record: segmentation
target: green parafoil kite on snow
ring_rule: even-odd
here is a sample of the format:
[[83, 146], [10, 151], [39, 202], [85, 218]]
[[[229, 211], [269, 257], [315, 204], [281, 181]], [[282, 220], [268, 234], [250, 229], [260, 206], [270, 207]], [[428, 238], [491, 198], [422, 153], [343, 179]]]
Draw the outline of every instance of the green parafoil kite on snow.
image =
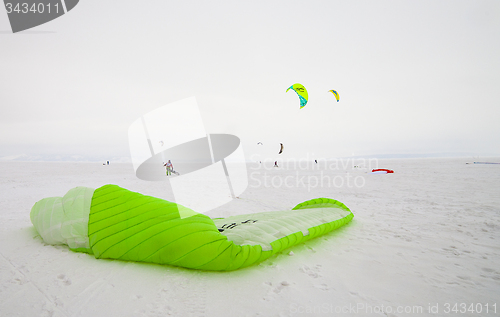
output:
[[329, 92], [333, 92], [332, 93], [335, 97], [338, 103], [339, 101], [339, 95], [337, 91], [333, 90], [329, 90]]
[[349, 222], [353, 217], [351, 211], [343, 204], [335, 200], [324, 198], [314, 199], [301, 203], [291, 210], [259, 213], [214, 219], [172, 202], [130, 191], [115, 185], [106, 185], [96, 189], [81, 187], [76, 187], [63, 196], [42, 199], [33, 206], [30, 215], [31, 221], [45, 242], [49, 244], [67, 244], [71, 250], [92, 254], [97, 258], [104, 258], [174, 265], [193, 269], [226, 271], [242, 268], [262, 261], [282, 250], [331, 231]]
[[288, 88], [286, 92], [291, 89], [296, 92], [300, 100], [300, 108], [302, 108], [307, 104], [308, 100], [308, 93], [306, 89], [302, 84], [296, 83]]

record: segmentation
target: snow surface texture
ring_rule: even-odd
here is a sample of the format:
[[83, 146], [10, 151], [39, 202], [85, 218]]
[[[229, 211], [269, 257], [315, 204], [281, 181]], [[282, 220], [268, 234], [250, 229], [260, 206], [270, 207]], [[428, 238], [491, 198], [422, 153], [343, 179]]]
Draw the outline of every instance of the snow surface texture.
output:
[[[249, 188], [237, 199], [206, 214], [212, 217], [222, 217], [257, 212], [288, 209], [305, 200], [320, 197], [337, 199], [347, 205], [356, 215], [351, 223], [326, 235], [289, 249], [257, 265], [233, 272], [207, 272], [152, 264], [96, 259], [92, 255], [72, 252], [65, 246], [45, 245], [30, 222], [29, 213], [34, 203], [42, 198], [62, 195], [75, 186], [97, 187], [110, 183], [145, 194], [172, 200], [167, 182], [149, 182], [136, 179], [131, 164], [122, 163], [106, 166], [96, 163], [0, 162], [0, 238], [0, 316], [314, 316], [446, 316], [446, 304], [482, 304], [482, 314], [465, 313], [460, 316], [496, 316], [500, 310], [500, 248], [500, 166], [466, 164], [467, 159], [400, 159], [378, 161], [378, 166], [364, 166], [358, 163], [341, 166], [313, 165], [275, 168], [249, 164]], [[370, 168], [391, 168], [395, 174], [373, 175]], [[485, 314], [485, 304], [489, 304], [489, 314]], [[497, 313], [491, 309], [496, 302]]]

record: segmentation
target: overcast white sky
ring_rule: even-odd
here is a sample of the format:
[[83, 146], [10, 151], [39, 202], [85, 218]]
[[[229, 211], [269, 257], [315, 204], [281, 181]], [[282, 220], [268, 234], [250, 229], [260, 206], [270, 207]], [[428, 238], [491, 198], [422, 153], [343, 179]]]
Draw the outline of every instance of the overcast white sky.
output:
[[[280, 142], [285, 143], [286, 157], [334, 157], [356, 155], [460, 152], [478, 156], [500, 155], [500, 1], [333, 1], [233, 1], [98, 1], [84, 0], [63, 17], [24, 32], [12, 34], [5, 9], [0, 7], [0, 157], [19, 154], [38, 155], [129, 156], [127, 127], [143, 114], [169, 103], [193, 96], [197, 98], [207, 133], [234, 133], [241, 138], [246, 156], [277, 151]], [[294, 83], [302, 83], [309, 91], [309, 103], [301, 110], [295, 92], [285, 90]], [[329, 89], [338, 90], [341, 100], [336, 102]], [[266, 148], [257, 146], [257, 142], [263, 142]]]

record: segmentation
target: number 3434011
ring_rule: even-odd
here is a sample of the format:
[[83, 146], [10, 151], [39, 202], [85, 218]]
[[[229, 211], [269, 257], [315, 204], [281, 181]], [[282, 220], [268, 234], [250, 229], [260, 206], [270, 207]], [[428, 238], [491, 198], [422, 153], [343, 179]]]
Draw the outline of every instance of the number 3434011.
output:
[[45, 13], [59, 13], [60, 8], [58, 3], [53, 4], [47, 3], [49, 4], [39, 3], [34, 3], [30, 5], [29, 3], [5, 3], [5, 8], [6, 6], [7, 13], [21, 13], [19, 14], [28, 13], [38, 13], [36, 14]]

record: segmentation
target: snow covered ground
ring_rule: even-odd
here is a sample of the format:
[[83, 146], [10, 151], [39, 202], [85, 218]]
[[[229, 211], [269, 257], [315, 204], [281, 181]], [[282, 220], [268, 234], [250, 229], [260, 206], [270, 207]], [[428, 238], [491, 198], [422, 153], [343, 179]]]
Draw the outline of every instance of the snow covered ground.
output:
[[[30, 209], [37, 200], [52, 196], [61, 196], [74, 186], [98, 187], [110, 183], [148, 195], [170, 199], [168, 182], [149, 182], [136, 179], [131, 164], [118, 163], [105, 166], [100, 163], [0, 162], [0, 316], [318, 316], [500, 316], [500, 165], [466, 164], [467, 159], [386, 159], [375, 161], [359, 161], [297, 165], [283, 164], [278, 168], [248, 163], [249, 186], [240, 198], [209, 212], [209, 216], [216, 217], [265, 211], [290, 209], [304, 200], [320, 197], [334, 198], [346, 204], [356, 215], [351, 223], [333, 232], [289, 249], [257, 265], [232, 272], [209, 272], [150, 264], [96, 259], [91, 255], [73, 252], [64, 246], [45, 245], [29, 220]], [[391, 168], [395, 174], [369, 175], [370, 168]], [[499, 157], [489, 159], [500, 163]]]

